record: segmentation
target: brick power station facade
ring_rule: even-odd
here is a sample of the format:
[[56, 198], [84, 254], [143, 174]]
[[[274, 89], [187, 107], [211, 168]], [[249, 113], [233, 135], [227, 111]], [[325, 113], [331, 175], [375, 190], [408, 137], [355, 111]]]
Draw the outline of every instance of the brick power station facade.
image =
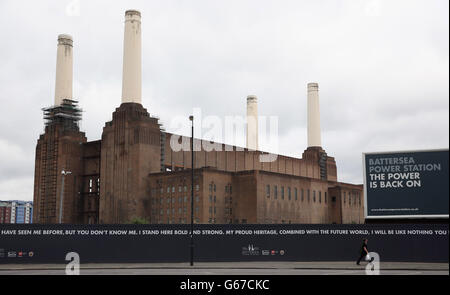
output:
[[[36, 147], [33, 219], [35, 223], [58, 223], [60, 218], [63, 223], [85, 224], [100, 223], [127, 223], [139, 218], [151, 223], [190, 223], [191, 170], [191, 150], [174, 151], [171, 146], [171, 140], [191, 140], [164, 131], [157, 118], [151, 117], [141, 103], [140, 30], [141, 14], [136, 11], [127, 11], [125, 15], [125, 29], [122, 102], [113, 114], [111, 121], [105, 124], [101, 140], [88, 142], [84, 133], [79, 130], [80, 110], [72, 97], [72, 37], [61, 34], [58, 39], [57, 72], [54, 106], [44, 109], [45, 131], [39, 138]], [[300, 159], [279, 155], [271, 162], [262, 161], [260, 156], [268, 154], [257, 150], [257, 127], [247, 128], [247, 136], [252, 135], [252, 139], [247, 141], [248, 148], [217, 144], [218, 150], [205, 151], [201, 140], [194, 140], [194, 221], [198, 223], [364, 223], [363, 186], [337, 182], [336, 161], [321, 148], [317, 84], [311, 82], [308, 86], [308, 146]], [[256, 97], [250, 95], [247, 102], [250, 106], [247, 116], [256, 116]], [[71, 171], [63, 176], [61, 171]]]

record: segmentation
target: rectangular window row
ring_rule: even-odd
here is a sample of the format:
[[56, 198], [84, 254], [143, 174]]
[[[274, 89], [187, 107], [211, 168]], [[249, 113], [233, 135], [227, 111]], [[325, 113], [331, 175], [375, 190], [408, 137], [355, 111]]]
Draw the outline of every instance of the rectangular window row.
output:
[[[318, 191], [318, 195], [316, 195], [316, 191], [314, 189], [312, 192], [312, 199], [314, 203], [317, 202], [322, 203], [322, 200], [324, 203], [328, 203], [327, 192], [324, 192], [323, 199], [322, 198], [322, 191]], [[265, 188], [266, 196], [269, 200], [271, 197], [271, 189], [270, 185], [266, 185], [266, 190]], [[277, 185], [273, 185], [273, 195], [274, 199], [278, 199], [278, 189]], [[292, 199], [292, 192], [291, 187], [287, 187], [287, 200], [291, 201]], [[300, 201], [304, 203], [305, 197], [305, 191], [302, 187], [300, 190]], [[280, 195], [281, 193], [281, 200], [285, 200], [285, 187], [281, 185]], [[299, 200], [298, 193], [298, 188], [294, 188], [294, 200], [297, 201]], [[310, 189], [307, 189], [307, 201], [310, 202]]]

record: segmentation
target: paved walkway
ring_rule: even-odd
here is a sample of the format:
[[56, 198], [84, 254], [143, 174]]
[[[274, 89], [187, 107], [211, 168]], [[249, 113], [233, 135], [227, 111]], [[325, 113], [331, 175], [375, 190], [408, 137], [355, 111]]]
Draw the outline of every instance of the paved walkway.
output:
[[[187, 263], [144, 263], [102, 264], [80, 264], [81, 274], [150, 274], [155, 275], [159, 274], [170, 275], [202, 274], [239, 275], [289, 274], [298, 275], [321, 274], [345, 274], [343, 275], [365, 274], [365, 262], [358, 266], [353, 262], [218, 262], [212, 263], [198, 262], [192, 267]], [[389, 262], [381, 262], [380, 267], [382, 274], [432, 274], [449, 275], [449, 263], [411, 263]], [[66, 265], [60, 264], [0, 264], [0, 275], [13, 274], [64, 274]]]

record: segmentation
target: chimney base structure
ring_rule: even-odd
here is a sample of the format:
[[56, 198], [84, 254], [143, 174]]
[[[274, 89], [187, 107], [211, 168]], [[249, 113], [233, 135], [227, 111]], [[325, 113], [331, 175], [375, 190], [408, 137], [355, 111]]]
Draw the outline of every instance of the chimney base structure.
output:
[[161, 160], [160, 126], [157, 118], [152, 118], [143, 106], [137, 103], [122, 103], [113, 114], [112, 122], [107, 122], [102, 132], [100, 179], [101, 184], [99, 210], [99, 223], [129, 223], [135, 218], [143, 218], [150, 221], [150, 193], [147, 180], [148, 175], [153, 172], [160, 172]]

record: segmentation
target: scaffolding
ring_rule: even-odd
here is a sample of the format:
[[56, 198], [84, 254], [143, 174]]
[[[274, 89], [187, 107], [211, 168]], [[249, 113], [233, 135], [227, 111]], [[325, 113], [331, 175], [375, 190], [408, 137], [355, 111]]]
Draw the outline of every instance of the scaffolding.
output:
[[79, 131], [79, 122], [82, 116], [82, 109], [78, 107], [78, 101], [70, 99], [64, 99], [60, 105], [58, 105], [42, 109], [44, 116], [45, 126], [61, 125], [66, 130], [70, 130]]

